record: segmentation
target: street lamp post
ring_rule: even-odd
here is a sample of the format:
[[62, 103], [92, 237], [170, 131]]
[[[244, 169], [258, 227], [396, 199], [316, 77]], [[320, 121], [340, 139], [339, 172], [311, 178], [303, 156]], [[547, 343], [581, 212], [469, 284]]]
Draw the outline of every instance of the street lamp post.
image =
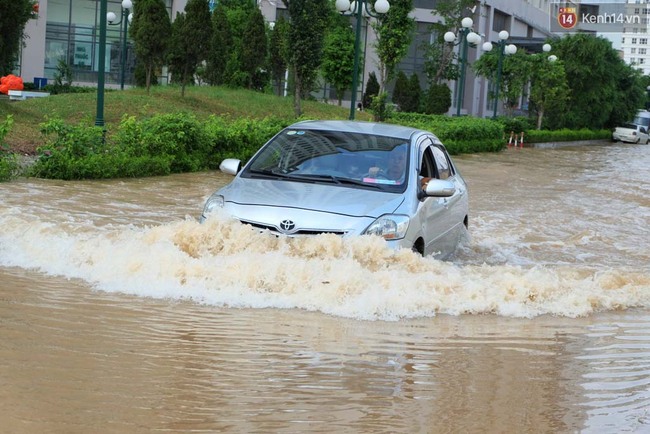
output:
[[[360, 43], [361, 35], [361, 21], [364, 9], [369, 16], [376, 17], [378, 15], [373, 14], [368, 6], [367, 0], [355, 0], [351, 4], [349, 0], [336, 0], [336, 8], [339, 12], [344, 13], [348, 12], [352, 15], [356, 17], [356, 23], [355, 38], [353, 71], [351, 95], [351, 101], [349, 119], [354, 121], [356, 109], [356, 101], [358, 84], [359, 68]], [[391, 6], [387, 0], [376, 0], [374, 4], [374, 11], [379, 14], [386, 14]]]
[[[503, 30], [498, 33], [499, 40], [498, 44], [499, 50], [497, 66], [496, 88], [495, 91], [493, 118], [497, 118], [497, 112], [499, 99], [500, 85], [502, 73], [504, 55], [511, 55], [516, 53], [517, 49], [516, 45], [512, 44], [506, 44], [506, 41], [509, 37], [509, 33], [505, 30]], [[483, 45], [483, 51], [491, 51], [493, 47], [492, 42], [485, 42]], [[542, 46], [542, 51], [546, 53], [550, 52], [552, 48], [550, 44], [547, 43]], [[557, 61], [557, 56], [551, 54], [547, 59], [551, 62]]]
[[[497, 68], [497, 72], [493, 118], [497, 118], [497, 113], [501, 80], [503, 60], [505, 54], [516, 54], [517, 47], [513, 44], [506, 45], [506, 41], [509, 37], [509, 33], [505, 30], [499, 31], [499, 40], [498, 44], [499, 50]], [[484, 49], [489, 52], [488, 48], [484, 43]], [[490, 43], [489, 47], [491, 50], [492, 46]]]
[[468, 50], [468, 45], [471, 44], [475, 45], [479, 43], [481, 38], [478, 34], [472, 31], [473, 21], [470, 17], [466, 17], [462, 19], [458, 37], [452, 32], [447, 32], [442, 36], [447, 43], [455, 43], [460, 44], [459, 53], [461, 66], [460, 69], [460, 75], [457, 87], [458, 91], [456, 97], [457, 97], [456, 108], [456, 116], [460, 116], [461, 109], [464, 98], [464, 92]]
[[104, 18], [107, 12], [107, 0], [100, 0], [100, 19], [98, 61], [97, 101], [97, 105], [95, 125], [104, 127], [104, 82], [105, 68], [106, 22]]
[[123, 36], [121, 55], [121, 68], [120, 89], [123, 90], [125, 82], [125, 71], [127, 55], [127, 45], [128, 23], [133, 19], [133, 14], [129, 12], [133, 5], [131, 0], [122, 0], [121, 5], [122, 9], [121, 14], [121, 18], [119, 22], [115, 23], [116, 17], [116, 13], [110, 12], [106, 15], [108, 23], [112, 25], [120, 25], [121, 39]]

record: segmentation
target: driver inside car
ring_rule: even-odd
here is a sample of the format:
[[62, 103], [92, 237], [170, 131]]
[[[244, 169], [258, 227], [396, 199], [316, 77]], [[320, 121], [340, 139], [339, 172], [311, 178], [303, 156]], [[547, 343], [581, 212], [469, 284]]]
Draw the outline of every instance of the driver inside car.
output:
[[396, 181], [396, 183], [400, 184], [404, 182], [406, 170], [407, 151], [407, 147], [401, 144], [390, 151], [387, 164], [385, 168], [381, 168], [377, 166], [370, 167], [368, 171], [367, 177], [374, 178], [382, 178]]

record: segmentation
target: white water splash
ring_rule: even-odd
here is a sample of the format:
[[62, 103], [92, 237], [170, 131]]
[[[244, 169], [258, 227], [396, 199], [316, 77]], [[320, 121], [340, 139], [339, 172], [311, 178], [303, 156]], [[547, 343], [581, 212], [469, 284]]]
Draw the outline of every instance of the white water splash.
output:
[[48, 223], [9, 212], [0, 213], [0, 265], [37, 269], [48, 274], [82, 279], [97, 289], [157, 298], [186, 299], [218, 306], [262, 308], [295, 308], [366, 320], [391, 320], [447, 314], [494, 314], [516, 317], [531, 317], [548, 314], [576, 317], [598, 311], [634, 307], [650, 307], [650, 273], [625, 269], [601, 270], [571, 266], [462, 265], [420, 257], [407, 250], [395, 251], [388, 249], [380, 238], [362, 237], [347, 240], [332, 235], [304, 238], [285, 238], [259, 232], [224, 217], [215, 216], [202, 225], [192, 219], [143, 228], [128, 226], [105, 226], [100, 228], [90, 223], [64, 224]]

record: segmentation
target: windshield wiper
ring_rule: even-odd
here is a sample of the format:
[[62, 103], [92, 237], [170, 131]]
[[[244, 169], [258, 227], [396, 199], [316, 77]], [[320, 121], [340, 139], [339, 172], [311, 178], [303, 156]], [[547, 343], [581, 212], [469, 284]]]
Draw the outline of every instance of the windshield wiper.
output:
[[275, 179], [279, 179], [301, 181], [314, 183], [317, 182], [329, 182], [341, 185], [342, 184], [351, 184], [376, 189], [385, 190], [384, 186], [380, 184], [367, 183], [360, 180], [355, 179], [338, 177], [334, 175], [318, 174], [303, 174], [299, 175], [297, 174], [283, 173], [271, 170], [252, 169], [248, 171], [251, 174], [259, 176], [260, 175], [266, 178]]
[[323, 175], [315, 174], [308, 175], [303, 175], [310, 177], [315, 178], [319, 180], [329, 180], [337, 184], [349, 184], [356, 185], [378, 189], [384, 189], [382, 185], [379, 184], [367, 183], [361, 180], [349, 178], [338, 177], [334, 175], [329, 175], [321, 174]]
[[276, 179], [295, 180], [311, 182], [316, 182], [320, 179], [314, 179], [313, 177], [304, 175], [297, 175], [288, 173], [284, 173], [273, 170], [266, 170], [252, 169], [247, 172], [254, 175], [260, 175], [267, 178]]

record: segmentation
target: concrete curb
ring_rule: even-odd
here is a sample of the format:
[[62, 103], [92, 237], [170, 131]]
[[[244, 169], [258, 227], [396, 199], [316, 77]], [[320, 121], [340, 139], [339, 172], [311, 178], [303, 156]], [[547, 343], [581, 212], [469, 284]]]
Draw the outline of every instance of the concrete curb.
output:
[[602, 146], [606, 146], [614, 144], [610, 139], [600, 139], [596, 140], [591, 140], [569, 141], [548, 142], [534, 143], [524, 143], [524, 147], [543, 148], [541, 149], [550, 148], [554, 148], [576, 146], [587, 146], [591, 145]]

